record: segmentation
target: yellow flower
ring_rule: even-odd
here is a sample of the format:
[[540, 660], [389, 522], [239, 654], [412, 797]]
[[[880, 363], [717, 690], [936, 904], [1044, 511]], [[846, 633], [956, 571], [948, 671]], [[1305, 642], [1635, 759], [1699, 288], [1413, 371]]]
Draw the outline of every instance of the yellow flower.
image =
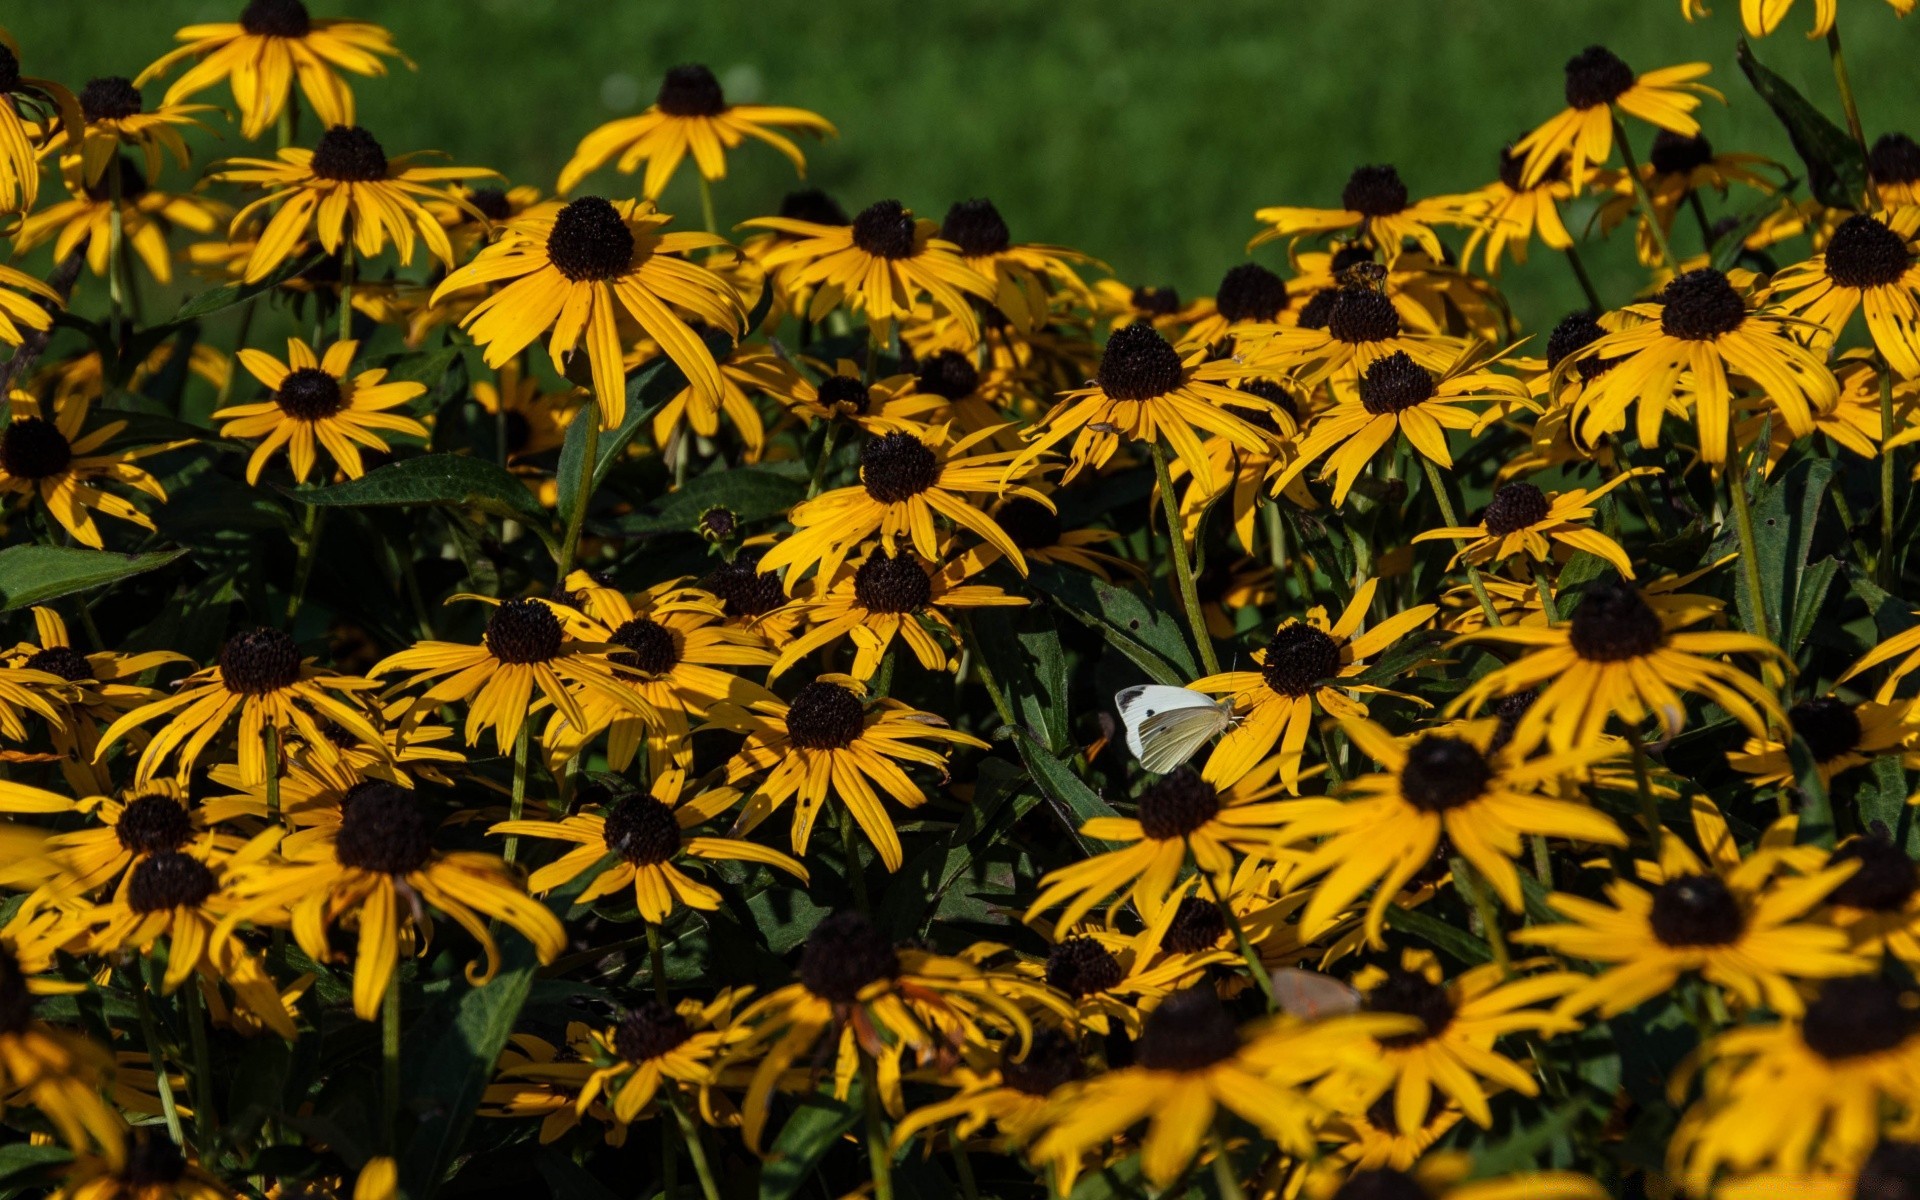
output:
[[1047, 321], [1051, 310], [1051, 296], [1056, 290], [1076, 299], [1085, 296], [1087, 290], [1072, 264], [1092, 262], [1087, 256], [1065, 247], [1013, 242], [1005, 220], [991, 201], [980, 197], [951, 205], [941, 227], [941, 237], [955, 245], [966, 266], [995, 285], [991, 303], [1019, 331], [1031, 333]]
[[103, 490], [102, 482], [113, 481], [164, 503], [168, 495], [153, 475], [133, 465], [139, 459], [192, 444], [191, 439], [109, 450], [109, 444], [128, 427], [126, 420], [113, 420], [84, 433], [90, 404], [83, 396], [70, 396], [57, 405], [51, 419], [45, 417], [39, 400], [17, 389], [10, 396], [11, 420], [0, 434], [0, 495], [37, 496], [49, 515], [79, 543], [96, 548], [104, 547], [102, 534], [92, 515], [97, 512], [151, 531], [155, 528], [150, 518], [128, 500]]
[[[1898, 757], [1906, 768], [1920, 767], [1920, 754], [1911, 748], [1916, 733], [1909, 701], [1886, 704], [1870, 701], [1854, 705], [1832, 696], [1822, 696], [1792, 705], [1785, 714], [1789, 735], [1804, 742], [1823, 783], [1830, 784], [1837, 775], [1869, 764], [1881, 756]], [[1728, 765], [1752, 777], [1755, 785], [1794, 785], [1798, 774], [1792, 763], [1788, 743], [1771, 734], [1763, 738], [1749, 738], [1738, 753], [1728, 756]]]
[[1560, 206], [1573, 198], [1575, 189], [1562, 170], [1549, 170], [1530, 186], [1524, 181], [1524, 160], [1510, 144], [1501, 151], [1496, 181], [1459, 199], [1461, 209], [1479, 218], [1462, 250], [1462, 258], [1469, 261], [1484, 243], [1484, 268], [1490, 276], [1498, 275], [1503, 255], [1519, 265], [1527, 261], [1529, 244], [1536, 235], [1547, 248], [1564, 252], [1576, 244], [1561, 218]]
[[29, 1106], [51, 1124], [60, 1137], [72, 1150], [98, 1152], [108, 1165], [116, 1167], [125, 1162], [126, 1123], [101, 1094], [112, 1069], [112, 1055], [88, 1039], [49, 1026], [33, 1015], [34, 992], [46, 988], [25, 977], [10, 945], [0, 941], [0, 1113], [16, 1105]]
[[1874, 344], [1897, 374], [1910, 379], [1920, 376], [1920, 257], [1916, 256], [1915, 236], [1920, 230], [1920, 208], [1906, 207], [1882, 218], [1862, 213], [1847, 217], [1833, 232], [1822, 253], [1773, 275], [1767, 294], [1781, 312], [1796, 315], [1824, 327], [1830, 338], [1837, 339], [1857, 310], [1864, 310], [1866, 326]]
[[146, 112], [138, 85], [122, 76], [103, 76], [90, 79], [77, 98], [85, 125], [77, 133], [80, 182], [89, 187], [102, 183], [109, 169], [116, 166], [122, 144], [141, 148], [147, 180], [156, 179], [168, 154], [183, 171], [189, 163], [189, 154], [177, 126], [207, 128], [191, 114], [214, 111], [212, 106], [180, 104], [168, 98], [157, 111]]
[[[1739, 0], [1743, 27], [1750, 36], [1763, 37], [1772, 34], [1782, 23], [1796, 0]], [[1809, 40], [1826, 37], [1837, 19], [1838, 0], [1815, 0], [1813, 25], [1807, 35]], [[1681, 0], [1682, 14], [1690, 21], [1710, 15], [1706, 0]], [[1886, 0], [1898, 15], [1905, 16], [1912, 12], [1916, 0]]]
[[691, 152], [703, 180], [716, 181], [726, 176], [726, 152], [741, 145], [744, 137], [756, 138], [783, 153], [804, 178], [806, 163], [797, 145], [774, 130], [787, 129], [822, 136], [835, 136], [833, 125], [814, 113], [791, 107], [728, 104], [718, 80], [705, 65], [685, 64], [667, 70], [654, 104], [640, 115], [605, 123], [583, 138], [560, 174], [557, 191], [565, 195], [589, 174], [617, 157], [616, 170], [627, 175], [646, 162], [642, 193], [647, 200], [657, 200], [685, 155]]
[[47, 305], [57, 308], [64, 307], [64, 302], [56, 291], [39, 280], [12, 267], [0, 263], [0, 341], [17, 347], [24, 340], [23, 325], [27, 331], [45, 332], [51, 329], [54, 316]]
[[1474, 224], [1474, 218], [1464, 213], [1458, 197], [1440, 197], [1410, 202], [1409, 193], [1396, 168], [1390, 165], [1365, 165], [1354, 169], [1343, 189], [1340, 209], [1323, 209], [1283, 206], [1257, 209], [1255, 219], [1271, 226], [1248, 243], [1248, 250], [1276, 238], [1354, 231], [1353, 237], [1384, 253], [1386, 264], [1393, 265], [1406, 241], [1412, 240], [1434, 260], [1445, 258], [1445, 250], [1432, 226], [1440, 224]]
[[1622, 471], [1596, 489], [1573, 488], [1563, 492], [1546, 493], [1533, 484], [1522, 481], [1505, 483], [1494, 493], [1478, 525], [1425, 531], [1414, 536], [1412, 542], [1446, 539], [1467, 542], [1449, 561], [1449, 570], [1461, 561], [1502, 564], [1519, 555], [1539, 564], [1554, 559], [1554, 542], [1569, 552], [1585, 551], [1610, 563], [1627, 580], [1635, 577], [1626, 551], [1610, 537], [1583, 524], [1594, 518], [1594, 502], [1632, 477], [1659, 472], [1646, 467]]
[[386, 369], [372, 369], [347, 377], [359, 343], [353, 340], [335, 341], [321, 357], [304, 339], [290, 337], [285, 362], [261, 351], [245, 347], [238, 351], [239, 363], [273, 394], [269, 400], [223, 408], [213, 414], [224, 436], [261, 439], [248, 460], [247, 481], [256, 484], [268, 461], [284, 446], [296, 481], [304, 483], [314, 467], [317, 447], [324, 447], [347, 477], [357, 479], [366, 473], [359, 446], [383, 453], [390, 448], [382, 432], [426, 438], [429, 430], [414, 418], [390, 412], [425, 393], [425, 384], [413, 382], [385, 382]]
[[39, 157], [44, 148], [52, 145], [52, 132], [57, 128], [68, 145], [85, 123], [76, 99], [65, 87], [54, 81], [22, 75], [18, 44], [4, 29], [0, 29], [0, 213], [16, 214], [31, 211], [37, 202], [40, 174]]
[[513, 1077], [553, 1083], [576, 1095], [573, 1111], [581, 1117], [597, 1106], [607, 1105], [614, 1121], [622, 1126], [652, 1112], [663, 1090], [672, 1096], [689, 1095], [696, 1097], [702, 1113], [712, 1124], [723, 1121], [713, 1091], [726, 1057], [755, 1033], [751, 1026], [735, 1020], [735, 1012], [752, 992], [751, 988], [721, 989], [711, 1001], [683, 1000], [671, 1007], [654, 999], [628, 1010], [612, 1028], [587, 1033], [575, 1046], [579, 1059], [564, 1062], [530, 1063], [511, 1072]]
[[1585, 184], [1589, 166], [1603, 165], [1611, 155], [1616, 110], [1681, 135], [1696, 135], [1701, 127], [1692, 115], [1704, 95], [1721, 99], [1719, 92], [1696, 81], [1711, 70], [1705, 62], [1658, 69], [1636, 76], [1631, 67], [1604, 47], [1593, 44], [1565, 63], [1565, 96], [1568, 107], [1522, 138], [1514, 147], [1514, 153], [1524, 156], [1523, 186], [1540, 181], [1563, 155], [1567, 158], [1567, 177], [1577, 185]]
[[165, 238], [175, 227], [202, 234], [212, 233], [231, 212], [229, 205], [194, 195], [155, 190], [128, 159], [121, 157], [110, 160], [120, 176], [118, 204], [105, 183], [84, 184], [70, 164], [61, 170], [71, 196], [27, 217], [20, 225], [17, 245], [24, 252], [51, 241], [57, 262], [83, 248], [88, 268], [99, 277], [108, 273], [114, 236], [114, 214], [119, 213], [120, 236], [158, 284], [172, 283], [172, 256]]

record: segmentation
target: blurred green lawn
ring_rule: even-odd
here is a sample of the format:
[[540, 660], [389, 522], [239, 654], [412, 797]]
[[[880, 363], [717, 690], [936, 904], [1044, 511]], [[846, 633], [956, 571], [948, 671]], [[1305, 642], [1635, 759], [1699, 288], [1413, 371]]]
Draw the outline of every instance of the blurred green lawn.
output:
[[[1223, 270], [1242, 258], [1256, 206], [1285, 202], [1332, 206], [1352, 166], [1394, 162], [1417, 195], [1468, 189], [1490, 179], [1500, 145], [1561, 106], [1561, 62], [1588, 42], [1603, 41], [1640, 70], [1695, 59], [1710, 61], [1731, 106], [1707, 105], [1705, 129], [1716, 146], [1792, 158], [1785, 138], [1734, 65], [1738, 0], [1719, 0], [1713, 19], [1689, 26], [1674, 0], [1207, 0], [1174, 5], [1133, 0], [435, 0], [310, 0], [317, 16], [351, 14], [386, 25], [420, 69], [355, 83], [361, 117], [392, 153], [430, 147], [547, 188], [578, 139], [596, 124], [647, 104], [665, 67], [690, 60], [710, 64], [736, 100], [803, 105], [838, 123], [841, 139], [808, 147], [812, 177], [851, 209], [893, 195], [937, 220], [953, 200], [984, 194], [1000, 205], [1018, 239], [1072, 244], [1104, 259], [1129, 282], [1174, 283], [1186, 294], [1209, 293]], [[171, 45], [172, 30], [194, 21], [234, 19], [242, 0], [36, 0], [7, 14], [27, 71], [79, 85], [92, 74], [133, 74]], [[1879, 0], [1846, 0], [1841, 15], [1869, 136], [1901, 127], [1920, 133], [1920, 17], [1903, 24]], [[1824, 45], [1803, 38], [1813, 0], [1803, 0], [1759, 56], [1838, 117]], [[770, 211], [794, 182], [783, 158], [749, 143], [717, 193], [725, 223]], [[1555, 255], [1508, 274], [1519, 311], [1547, 321], [1578, 298]], [[1617, 297], [1632, 277], [1623, 245], [1597, 265]], [[664, 203], [695, 225], [699, 206], [684, 172]], [[619, 195], [625, 182], [607, 176], [591, 185]]]

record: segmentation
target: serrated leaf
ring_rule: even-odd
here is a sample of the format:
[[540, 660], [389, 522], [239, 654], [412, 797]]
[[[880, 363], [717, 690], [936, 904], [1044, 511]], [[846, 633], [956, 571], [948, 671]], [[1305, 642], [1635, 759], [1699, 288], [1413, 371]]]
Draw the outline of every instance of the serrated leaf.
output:
[[1032, 563], [1030, 583], [1052, 603], [1096, 631], [1157, 682], [1180, 686], [1199, 675], [1180, 623], [1168, 612], [1157, 611], [1140, 594], [1110, 585], [1081, 571], [1065, 571], [1047, 563]]
[[129, 555], [79, 547], [22, 544], [0, 550], [0, 611], [9, 611], [100, 587], [167, 566], [188, 553], [186, 548]]
[[1078, 832], [1085, 822], [1097, 817], [1112, 817], [1120, 815], [1081, 779], [1069, 766], [1053, 756], [1034, 738], [1023, 730], [1012, 729], [1011, 738], [1050, 807], [1070, 834], [1090, 851], [1104, 847], [1106, 843], [1086, 838]]
[[352, 507], [382, 507], [420, 505], [466, 506], [521, 521], [552, 545], [547, 513], [521, 480], [492, 462], [462, 455], [434, 454], [405, 459], [380, 468], [358, 479], [320, 488], [281, 489], [293, 499], [309, 505]]
[[1386, 925], [1409, 934], [1463, 963], [1474, 965], [1492, 961], [1492, 953], [1486, 944], [1466, 931], [1421, 911], [1390, 904], [1385, 913]]
[[1051, 753], [1058, 754], [1068, 749], [1066, 660], [1057, 631], [1046, 608], [1017, 609], [986, 607], [969, 614], [967, 621], [968, 640], [1029, 733], [1041, 740]]
[[1784, 126], [1797, 154], [1807, 166], [1809, 188], [1814, 197], [1828, 207], [1852, 210], [1859, 206], [1868, 181], [1864, 153], [1849, 132], [1832, 122], [1788, 82], [1758, 62], [1745, 38], [1736, 47], [1736, 60], [1752, 86]]

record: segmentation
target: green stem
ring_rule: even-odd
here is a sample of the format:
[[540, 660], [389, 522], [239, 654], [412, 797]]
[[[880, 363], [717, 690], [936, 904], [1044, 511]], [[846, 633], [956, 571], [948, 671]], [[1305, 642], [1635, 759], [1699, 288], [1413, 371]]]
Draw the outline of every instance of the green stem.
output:
[[958, 1136], [950, 1137], [950, 1151], [955, 1163], [956, 1172], [961, 1189], [963, 1200], [980, 1200], [977, 1182], [971, 1165], [970, 1156], [962, 1140]]
[[1219, 665], [1199, 601], [1194, 577], [1186, 545], [1176, 497], [1172, 486], [1165, 447], [1157, 440], [1151, 444], [1151, 452], [1164, 513], [1168, 526], [1169, 547], [1182, 600], [1205, 673], [1210, 676], [1219, 673]]
[[339, 297], [338, 338], [341, 342], [352, 338], [352, 297], [355, 281], [356, 262], [352, 246], [349, 242], [342, 245], [341, 280]]
[[1627, 479], [1627, 487], [1655, 539], [1665, 541], [1664, 527], [1638, 475], [1629, 475]]
[[381, 1132], [389, 1151], [397, 1150], [399, 1143], [397, 1127], [400, 1106], [400, 1059], [401, 1025], [400, 972], [397, 962], [389, 978], [387, 991], [382, 1004], [382, 1121]]
[[557, 586], [563, 587], [574, 565], [586, 513], [593, 492], [595, 468], [598, 458], [601, 414], [597, 400], [590, 400], [573, 419], [587, 422], [581, 476], [567, 524], [558, 564]]
[[711, 183], [703, 173], [696, 172], [699, 176], [699, 188], [703, 219], [706, 232], [718, 236], [718, 225], [715, 214]]
[[1880, 460], [1881, 526], [1881, 547], [1875, 567], [1882, 588], [1891, 588], [1897, 576], [1895, 568], [1895, 452], [1886, 445], [1895, 435], [1891, 369], [1882, 357], [1880, 364], [1879, 392], [1882, 442]]
[[[1205, 881], [1217, 907], [1234, 937], [1237, 948], [1265, 998], [1268, 1012], [1279, 1010], [1270, 972], [1265, 967], [1238, 917], [1219, 888], [1212, 874], [1203, 869], [1195, 862], [1195, 866]], [[1192, 860], [1191, 848], [1187, 856]]]
[[1772, 640], [1771, 624], [1766, 607], [1752, 516], [1745, 485], [1745, 471], [1736, 454], [1735, 460], [1728, 463], [1726, 470], [1741, 550], [1742, 572], [1750, 605], [1746, 623], [1748, 633]]
[[1245, 1200], [1245, 1193], [1234, 1173], [1231, 1161], [1228, 1155], [1225, 1140], [1216, 1125], [1209, 1138], [1214, 1152], [1211, 1168], [1220, 1200]]
[[1625, 736], [1629, 744], [1643, 818], [1648, 827], [1648, 833], [1653, 845], [1654, 859], [1658, 860], [1661, 852], [1664, 828], [1659, 816], [1657, 800], [1652, 787], [1649, 763], [1637, 728], [1628, 726]]
[[[510, 797], [509, 820], [521, 821], [524, 810], [527, 786], [531, 720], [530, 716], [523, 718], [516, 737], [513, 764], [512, 787]], [[509, 835], [506, 840], [503, 853], [504, 860], [510, 864], [516, 861], [519, 842], [518, 835]]]
[[810, 499], [818, 495], [822, 489], [827, 471], [840, 435], [841, 422], [836, 418], [829, 418], [819, 456], [814, 465], [810, 477], [806, 498]]
[[[1870, 153], [1845, 62], [1837, 16], [1825, 37], [1833, 72], [1849, 130], [1864, 158]], [[1873, 207], [1872, 184], [1869, 180], [1868, 206]]]
[[656, 999], [663, 1006], [669, 1006], [663, 938], [661, 928], [657, 923], [649, 921], [645, 923], [651, 975]]
[[1594, 315], [1607, 311], [1575, 245], [1569, 245], [1563, 253], [1576, 277]]
[[1545, 889], [1551, 891], [1555, 888], [1550, 849], [1546, 836], [1537, 834], [1530, 837], [1530, 841], [1534, 867], [1536, 877]]
[[183, 1016], [188, 1028], [194, 1071], [192, 1082], [196, 1146], [204, 1159], [210, 1148], [210, 1137], [219, 1128], [212, 1093], [213, 1078], [204, 1009], [201, 1000], [198, 978], [190, 976], [181, 989]]
[[1622, 158], [1637, 201], [1663, 264], [1670, 270], [1678, 270], [1665, 232], [1641, 174], [1618, 112], [1614, 111], [1611, 116], [1615, 140], [1619, 146]]
[[1463, 857], [1456, 855], [1451, 860], [1451, 870], [1456, 886], [1465, 893], [1470, 904], [1478, 915], [1495, 961], [1503, 976], [1512, 976], [1511, 959], [1500, 921], [1500, 913], [1495, 905], [1490, 886], [1480, 877], [1476, 869]]
[[[1415, 450], [1415, 456], [1421, 462], [1430, 486], [1440, 507], [1443, 518], [1449, 527], [1459, 527], [1460, 523], [1435, 463], [1424, 454]], [[1490, 627], [1500, 627], [1503, 623], [1491, 600], [1477, 566], [1465, 564], [1469, 582], [1481, 606]], [[1453, 538], [1453, 542], [1457, 550], [1464, 551], [1465, 545], [1463, 539]]]
[[1280, 584], [1280, 574], [1286, 564], [1286, 547], [1284, 527], [1278, 500], [1270, 499], [1263, 504], [1264, 525], [1268, 544], [1269, 560], [1275, 574], [1276, 590]]
[[136, 962], [131, 969], [135, 979], [135, 998], [139, 1022], [151, 1065], [156, 1077], [156, 1088], [162, 1107], [164, 1119], [170, 1135], [176, 1145], [185, 1146], [180, 1119], [152, 1009], [149, 985], [140, 963]]
[[847, 877], [853, 891], [857, 908], [863, 913], [871, 913], [871, 908], [864, 873], [860, 860], [857, 838], [855, 834], [856, 824], [850, 806], [843, 801], [837, 805], [837, 815]]
[[[121, 263], [125, 251], [122, 207], [123, 185], [119, 152], [117, 147], [107, 167], [110, 207], [109, 214], [108, 275], [110, 310], [109, 315], [110, 342], [116, 358], [124, 352], [123, 313], [125, 301]], [[110, 378], [115, 365], [103, 363], [103, 368]]]
[[892, 1160], [889, 1140], [886, 1132], [875, 1063], [863, 1049], [859, 1053], [870, 1169], [874, 1187], [874, 1200], [892, 1200]]
[[700, 1129], [685, 1110], [677, 1095], [668, 1093], [668, 1103], [674, 1115], [682, 1137], [700, 1183], [704, 1200], [719, 1200], [720, 1192], [705, 1149]]
[[1530, 570], [1541, 602], [1544, 615], [1549, 625], [1558, 624], [1559, 616], [1556, 602], [1545, 563], [1528, 559]]
[[1687, 200], [1694, 215], [1701, 234], [1704, 252], [1710, 256], [1714, 253], [1714, 237], [1711, 224], [1697, 189], [1690, 189], [1687, 193]]
[[288, 597], [286, 618], [290, 626], [304, 602], [304, 595], [309, 583], [325, 518], [324, 508], [315, 504], [307, 504], [302, 521], [303, 528], [297, 558], [294, 582]]

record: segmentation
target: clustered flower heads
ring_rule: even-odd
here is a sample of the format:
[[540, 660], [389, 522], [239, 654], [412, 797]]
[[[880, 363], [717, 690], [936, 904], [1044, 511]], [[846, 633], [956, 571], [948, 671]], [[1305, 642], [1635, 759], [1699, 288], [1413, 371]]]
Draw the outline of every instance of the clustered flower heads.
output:
[[[1384, 162], [1355, 162], [1338, 196], [1248, 197], [1250, 246], [1224, 234], [1213, 293], [1112, 276], [1085, 250], [1021, 240], [1020, 197], [747, 196], [726, 175], [736, 153], [805, 158], [835, 127], [806, 109], [737, 102], [707, 66], [664, 63], [652, 104], [585, 134], [552, 189], [416, 151], [358, 117], [353, 88], [405, 59], [385, 29], [283, 0], [236, 0], [236, 21], [192, 26], [141, 76], [53, 82], [0, 32], [0, 327], [9, 410], [0, 432], [0, 1194], [107, 1200], [508, 1195], [1192, 1196], [1374, 1200], [1920, 1197], [1920, 839], [1909, 803], [1920, 762], [1920, 573], [1909, 494], [1920, 467], [1920, 147], [1899, 129], [1861, 128], [1852, 95], [1802, 97], [1755, 60], [1745, 64], [1806, 162], [1726, 151], [1707, 64], [1635, 65], [1594, 44], [1528, 85], [1542, 120], [1507, 144], [1459, 146], [1487, 185], [1448, 195]], [[1561, 272], [1578, 312], [1516, 312], [1501, 274]], [[1838, 13], [1911, 37], [1878, 3], [1803, 4], [1839, 67]], [[183, 323], [145, 320], [177, 264], [200, 281]], [[224, 104], [250, 151], [199, 168]], [[1782, 27], [1792, 0], [1748, 0], [1738, 19], [1756, 38]], [[703, 212], [664, 212], [698, 175]]]

